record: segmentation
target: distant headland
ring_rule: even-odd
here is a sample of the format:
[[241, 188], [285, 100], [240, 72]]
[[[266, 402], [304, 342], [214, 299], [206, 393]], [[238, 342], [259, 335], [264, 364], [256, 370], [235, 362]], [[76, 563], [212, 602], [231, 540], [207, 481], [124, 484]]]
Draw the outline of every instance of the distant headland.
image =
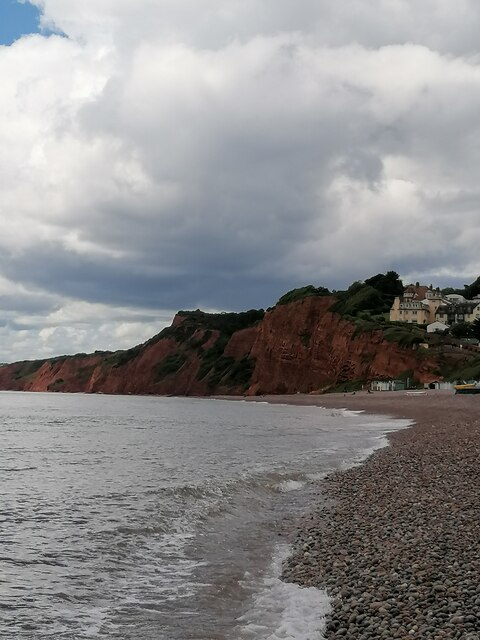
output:
[[11, 390], [133, 394], [184, 395], [248, 395], [353, 391], [384, 381], [394, 381], [410, 387], [480, 378], [480, 277], [462, 289], [446, 289], [415, 283], [404, 284], [394, 270], [354, 283], [343, 292], [310, 285], [291, 290], [280, 298], [274, 307], [237, 313], [205, 313], [199, 310], [177, 312], [171, 325], [144, 343], [123, 351], [80, 354], [0, 365], [0, 389]]

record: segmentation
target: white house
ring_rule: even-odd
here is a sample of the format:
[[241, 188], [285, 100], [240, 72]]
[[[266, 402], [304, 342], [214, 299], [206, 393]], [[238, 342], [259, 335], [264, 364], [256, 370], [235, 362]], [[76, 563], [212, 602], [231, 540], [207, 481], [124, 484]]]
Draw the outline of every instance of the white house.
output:
[[449, 329], [449, 326], [440, 321], [436, 321], [427, 325], [427, 333], [442, 333], [448, 329]]
[[455, 303], [464, 303], [467, 301], [465, 297], [459, 294], [448, 294], [444, 297], [448, 300]]

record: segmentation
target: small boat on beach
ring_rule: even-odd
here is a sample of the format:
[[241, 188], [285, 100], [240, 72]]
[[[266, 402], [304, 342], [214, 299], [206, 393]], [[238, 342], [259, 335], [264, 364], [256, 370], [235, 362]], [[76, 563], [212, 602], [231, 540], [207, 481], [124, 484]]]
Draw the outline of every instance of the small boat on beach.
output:
[[454, 385], [455, 394], [480, 394], [480, 385], [477, 383], [467, 383], [463, 384]]

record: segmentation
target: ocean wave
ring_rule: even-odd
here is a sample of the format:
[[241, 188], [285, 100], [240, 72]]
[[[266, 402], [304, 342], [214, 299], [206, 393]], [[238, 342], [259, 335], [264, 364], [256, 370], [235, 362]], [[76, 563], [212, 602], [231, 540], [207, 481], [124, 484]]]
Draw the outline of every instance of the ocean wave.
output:
[[8, 467], [0, 468], [0, 472], [11, 473], [21, 472], [28, 471], [36, 470], [39, 468], [35, 466], [27, 466], [25, 467]]
[[291, 480], [286, 480], [277, 485], [278, 490], [283, 493], [285, 493], [302, 489], [306, 483], [305, 481], [295, 480], [289, 479]]
[[227, 498], [241, 492], [248, 492], [255, 491], [276, 493], [300, 488], [313, 479], [307, 474], [296, 472], [284, 473], [272, 471], [250, 474], [244, 474], [226, 481], [218, 483], [214, 481], [195, 484], [187, 484], [150, 490], [147, 494], [164, 495], [182, 498], [189, 498], [197, 500], [203, 500]]
[[346, 417], [356, 417], [364, 413], [364, 410], [352, 410], [344, 408], [343, 408], [339, 410], [341, 416]]
[[0, 562], [3, 562], [17, 566], [45, 565], [50, 566], [63, 567], [67, 566], [65, 563], [55, 560], [43, 558], [33, 559], [31, 560], [27, 559], [17, 558], [6, 556], [0, 556]]
[[[331, 605], [327, 593], [323, 590], [312, 587], [304, 588], [292, 583], [287, 583], [280, 580], [282, 564], [291, 551], [289, 545], [281, 544], [275, 548], [272, 561], [261, 583], [251, 598], [251, 606], [245, 614], [238, 618], [235, 639], [240, 640], [309, 640], [315, 637], [320, 639], [324, 637], [323, 632], [325, 628], [325, 616], [331, 611]], [[244, 583], [248, 589], [250, 576], [246, 575]]]

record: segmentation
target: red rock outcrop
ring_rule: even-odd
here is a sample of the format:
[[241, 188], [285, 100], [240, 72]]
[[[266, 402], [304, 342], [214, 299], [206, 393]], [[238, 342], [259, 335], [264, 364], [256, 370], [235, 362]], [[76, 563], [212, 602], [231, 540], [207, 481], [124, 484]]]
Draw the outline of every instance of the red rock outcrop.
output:
[[408, 370], [420, 382], [428, 382], [439, 377], [433, 373], [439, 367], [434, 357], [420, 357], [418, 351], [412, 348], [403, 348], [396, 343], [385, 340], [383, 332], [359, 333], [355, 325], [329, 310], [334, 300], [330, 297], [311, 297], [285, 305], [279, 305], [265, 314], [262, 320], [230, 334], [208, 325], [209, 315], [196, 312], [190, 316], [176, 315], [171, 327], [144, 344], [124, 352], [69, 356], [34, 362], [21, 362], [0, 367], [0, 389], [36, 391], [96, 392], [119, 394], [206, 395], [213, 393], [248, 394], [274, 393], [319, 392], [333, 385], [349, 381], [396, 377]]
[[257, 361], [249, 390], [249, 394], [264, 393], [287, 393], [319, 391], [334, 384], [356, 380], [367, 380], [397, 377], [409, 369], [420, 382], [427, 382], [439, 378], [431, 372], [438, 365], [433, 358], [420, 359], [416, 350], [402, 348], [397, 343], [385, 341], [382, 331], [357, 334], [355, 325], [342, 319], [339, 315], [328, 311], [334, 299], [326, 297], [310, 297], [288, 305], [278, 306], [268, 313], [257, 330], [257, 337], [250, 354]]

